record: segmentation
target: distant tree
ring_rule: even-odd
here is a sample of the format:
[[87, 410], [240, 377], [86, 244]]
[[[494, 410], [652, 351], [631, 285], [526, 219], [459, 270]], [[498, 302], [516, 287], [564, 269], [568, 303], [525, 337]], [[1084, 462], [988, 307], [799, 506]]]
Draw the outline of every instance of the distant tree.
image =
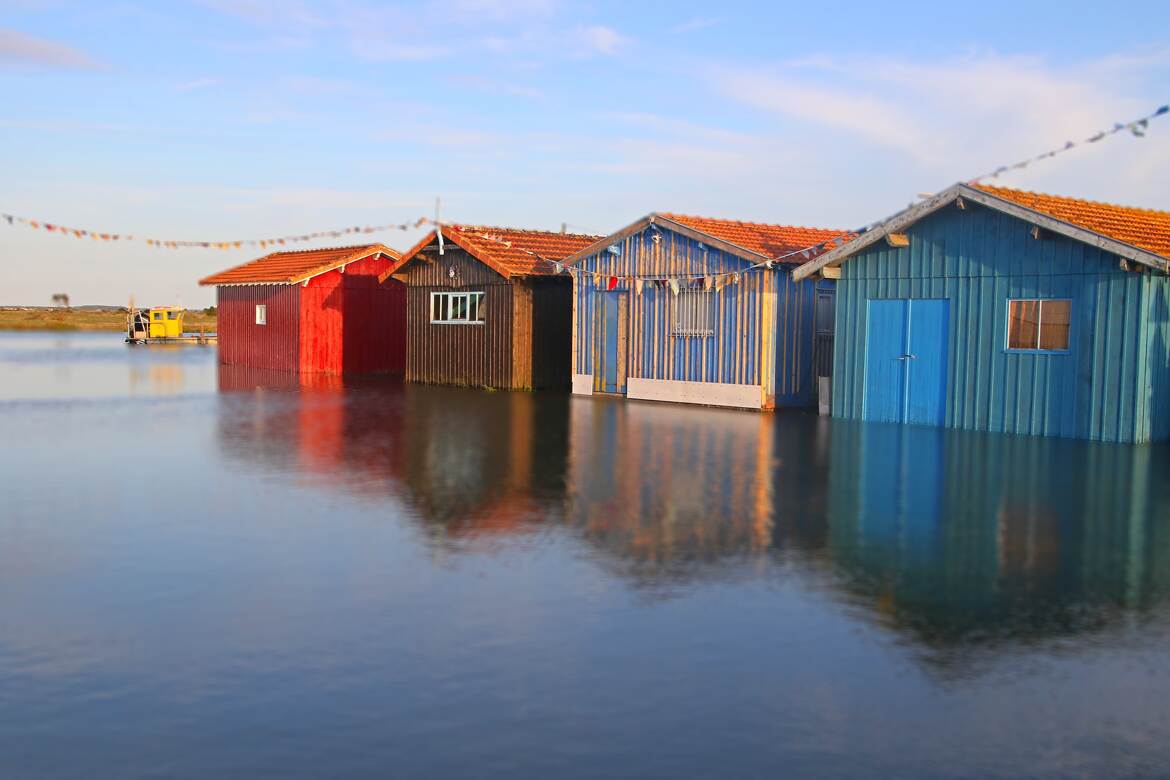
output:
[[65, 308], [70, 308], [70, 299], [68, 294], [62, 293], [52, 294], [52, 302], [54, 305], [61, 306]]
[[210, 316], [217, 316], [217, 310], [216, 306], [210, 306], [203, 310], [204, 314]]

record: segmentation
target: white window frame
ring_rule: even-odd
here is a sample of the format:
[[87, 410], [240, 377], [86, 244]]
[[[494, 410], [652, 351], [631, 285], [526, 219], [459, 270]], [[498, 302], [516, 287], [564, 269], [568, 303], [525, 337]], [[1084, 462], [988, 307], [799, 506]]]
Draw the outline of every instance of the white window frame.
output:
[[[1070, 298], [1009, 298], [1006, 313], [1004, 344], [1004, 351], [1011, 353], [1042, 354], [1069, 354], [1072, 344], [1072, 324], [1074, 301]], [[1053, 302], [1060, 302], [1069, 304], [1069, 323], [1066, 344], [1065, 348], [1041, 348], [1039, 345], [1043, 330], [1044, 314], [1044, 304]], [[1037, 340], [1037, 347], [1011, 347], [1011, 338], [1012, 305], [1016, 303], [1038, 303]]]
[[257, 304], [255, 307], [255, 323], [262, 326], [266, 325], [266, 304]]
[[[433, 291], [430, 295], [430, 323], [434, 325], [477, 325], [481, 326], [485, 324], [485, 313], [484, 309], [485, 291], [465, 291], [461, 292]], [[436, 316], [439, 311], [436, 307], [437, 301], [446, 301], [441, 310], [447, 313], [445, 317]], [[465, 315], [461, 317], [451, 317], [451, 312], [461, 308]], [[471, 319], [473, 311], [476, 319]], [[457, 303], [462, 302], [461, 307]]]
[[715, 332], [715, 296], [713, 291], [702, 289], [683, 289], [674, 298], [671, 319], [671, 335], [681, 337], [713, 337]]

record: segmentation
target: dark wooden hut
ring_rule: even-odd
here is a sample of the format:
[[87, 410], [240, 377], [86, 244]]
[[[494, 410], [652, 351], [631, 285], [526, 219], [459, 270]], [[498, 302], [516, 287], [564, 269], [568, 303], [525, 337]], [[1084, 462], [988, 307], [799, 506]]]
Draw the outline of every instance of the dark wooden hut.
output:
[[219, 356], [221, 364], [310, 373], [402, 373], [405, 361], [405, 290], [401, 283], [384, 278], [399, 262], [399, 253], [381, 243], [325, 249], [273, 253], [201, 280], [200, 285], [217, 287]]
[[425, 238], [405, 254], [392, 276], [407, 285], [407, 344], [406, 379], [413, 382], [490, 387], [504, 389], [568, 389], [570, 378], [572, 282], [567, 272], [558, 274], [554, 263], [596, 241], [596, 236], [501, 228], [446, 225]]

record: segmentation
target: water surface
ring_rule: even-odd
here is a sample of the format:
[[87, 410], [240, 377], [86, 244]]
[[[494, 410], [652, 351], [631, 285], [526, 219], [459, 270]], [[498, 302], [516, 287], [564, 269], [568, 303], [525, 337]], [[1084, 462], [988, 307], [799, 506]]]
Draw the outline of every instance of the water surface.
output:
[[523, 777], [832, 776], [836, 777], [1165, 776], [1170, 766], [1170, 504], [1166, 449], [830, 422], [797, 412], [776, 415], [528, 394], [407, 386], [387, 380], [312, 379], [220, 368], [210, 348], [128, 348], [116, 334], [0, 334], [0, 777], [374, 776]]

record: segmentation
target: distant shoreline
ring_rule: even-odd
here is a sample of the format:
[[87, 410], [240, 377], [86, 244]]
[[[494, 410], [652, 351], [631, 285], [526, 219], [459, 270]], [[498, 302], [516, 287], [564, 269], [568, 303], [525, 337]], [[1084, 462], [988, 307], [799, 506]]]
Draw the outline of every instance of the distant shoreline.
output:
[[[0, 307], [0, 331], [22, 331], [73, 332], [77, 331], [122, 332], [126, 326], [126, 311], [101, 307], [64, 309], [44, 307]], [[209, 332], [215, 332], [217, 320], [215, 314], [207, 314], [201, 310], [189, 310], [184, 317], [184, 327], [187, 332], [198, 332], [201, 328]]]

